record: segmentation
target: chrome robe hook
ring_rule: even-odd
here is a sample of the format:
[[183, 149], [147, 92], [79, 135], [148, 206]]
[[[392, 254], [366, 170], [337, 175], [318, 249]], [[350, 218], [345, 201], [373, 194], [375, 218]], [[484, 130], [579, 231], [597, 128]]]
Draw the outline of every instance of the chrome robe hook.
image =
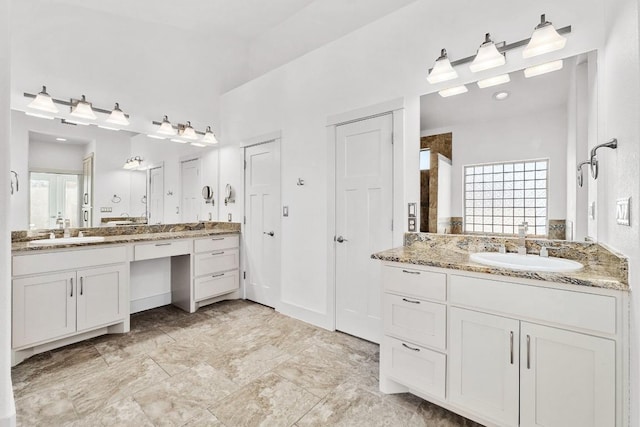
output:
[[590, 162], [590, 166], [591, 174], [594, 179], [597, 179], [599, 170], [598, 161], [596, 157], [597, 151], [600, 148], [607, 148], [616, 149], [618, 144], [616, 138], [614, 138], [609, 141], [605, 143], [595, 146], [591, 151]]

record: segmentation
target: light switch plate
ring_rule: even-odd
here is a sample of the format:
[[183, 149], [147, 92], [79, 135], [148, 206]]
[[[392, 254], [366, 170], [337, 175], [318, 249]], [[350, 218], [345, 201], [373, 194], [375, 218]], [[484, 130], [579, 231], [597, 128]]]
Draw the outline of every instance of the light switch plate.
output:
[[289, 210], [288, 206], [283, 206], [283, 217], [288, 217], [289, 215]]
[[595, 218], [596, 210], [596, 206], [595, 201], [589, 205], [588, 212], [589, 219], [594, 220]]
[[630, 219], [630, 198], [621, 198], [616, 200], [616, 220], [617, 224], [622, 225], [631, 226]]
[[232, 213], [228, 213], [228, 222], [232, 222]]
[[108, 213], [112, 212], [112, 208], [110, 207], [101, 207], [100, 210], [101, 213]]

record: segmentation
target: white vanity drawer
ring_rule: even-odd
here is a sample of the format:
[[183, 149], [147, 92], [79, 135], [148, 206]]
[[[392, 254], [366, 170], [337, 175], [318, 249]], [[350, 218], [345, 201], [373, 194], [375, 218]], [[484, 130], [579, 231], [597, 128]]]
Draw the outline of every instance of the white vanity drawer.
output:
[[442, 349], [446, 349], [446, 306], [442, 304], [424, 301], [418, 299], [385, 293], [383, 299], [384, 332], [397, 338], [404, 339], [414, 343]]
[[616, 334], [616, 298], [612, 296], [598, 295], [576, 291], [555, 289], [530, 285], [503, 282], [464, 276], [450, 275], [450, 303], [497, 312], [523, 319], [537, 319], [546, 322], [599, 332], [612, 334]]
[[194, 257], [194, 276], [200, 276], [239, 268], [239, 249], [227, 249], [218, 251], [196, 254]]
[[134, 261], [169, 257], [174, 256], [190, 254], [191, 250], [192, 241], [187, 239], [179, 240], [163, 241], [143, 244], [136, 244], [134, 248]]
[[381, 360], [385, 374], [390, 378], [412, 389], [444, 400], [445, 396], [446, 355], [384, 335], [381, 347]]
[[446, 274], [427, 271], [412, 266], [402, 267], [388, 266], [384, 265], [382, 271], [382, 280], [385, 291], [422, 298], [432, 299], [442, 301], [446, 301]]
[[227, 272], [219, 273], [194, 279], [194, 297], [195, 301], [199, 301], [227, 293], [235, 291], [239, 289], [239, 274], [238, 270]]
[[12, 275], [17, 276], [46, 273], [57, 271], [72, 270], [103, 265], [114, 264], [126, 262], [127, 258], [126, 246], [111, 246], [93, 249], [83, 248], [65, 251], [61, 250], [45, 253], [18, 255], [12, 256]]
[[198, 253], [201, 252], [206, 252], [218, 250], [222, 249], [237, 248], [239, 247], [239, 235], [230, 235], [228, 236], [214, 236], [204, 239], [198, 239], [194, 241], [194, 252]]

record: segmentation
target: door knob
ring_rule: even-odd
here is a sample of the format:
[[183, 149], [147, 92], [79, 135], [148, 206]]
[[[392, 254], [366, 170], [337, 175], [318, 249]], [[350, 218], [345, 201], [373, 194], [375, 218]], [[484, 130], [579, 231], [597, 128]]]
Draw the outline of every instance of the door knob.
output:
[[268, 232], [263, 232], [263, 234], [273, 237], [276, 234], [272, 231]]
[[343, 238], [343, 236], [339, 236], [335, 239], [338, 243], [342, 243], [348, 241], [348, 240]]

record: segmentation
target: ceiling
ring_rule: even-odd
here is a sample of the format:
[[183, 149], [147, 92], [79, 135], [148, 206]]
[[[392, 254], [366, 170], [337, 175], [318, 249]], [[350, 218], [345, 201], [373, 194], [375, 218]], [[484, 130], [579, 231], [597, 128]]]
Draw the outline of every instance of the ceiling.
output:
[[[29, 142], [34, 142], [60, 144], [81, 145], [85, 145], [90, 143], [90, 141], [85, 139], [73, 138], [67, 136], [61, 137], [57, 135], [53, 135], [34, 131], [29, 131]], [[60, 139], [64, 139], [64, 141], [58, 140]]]

